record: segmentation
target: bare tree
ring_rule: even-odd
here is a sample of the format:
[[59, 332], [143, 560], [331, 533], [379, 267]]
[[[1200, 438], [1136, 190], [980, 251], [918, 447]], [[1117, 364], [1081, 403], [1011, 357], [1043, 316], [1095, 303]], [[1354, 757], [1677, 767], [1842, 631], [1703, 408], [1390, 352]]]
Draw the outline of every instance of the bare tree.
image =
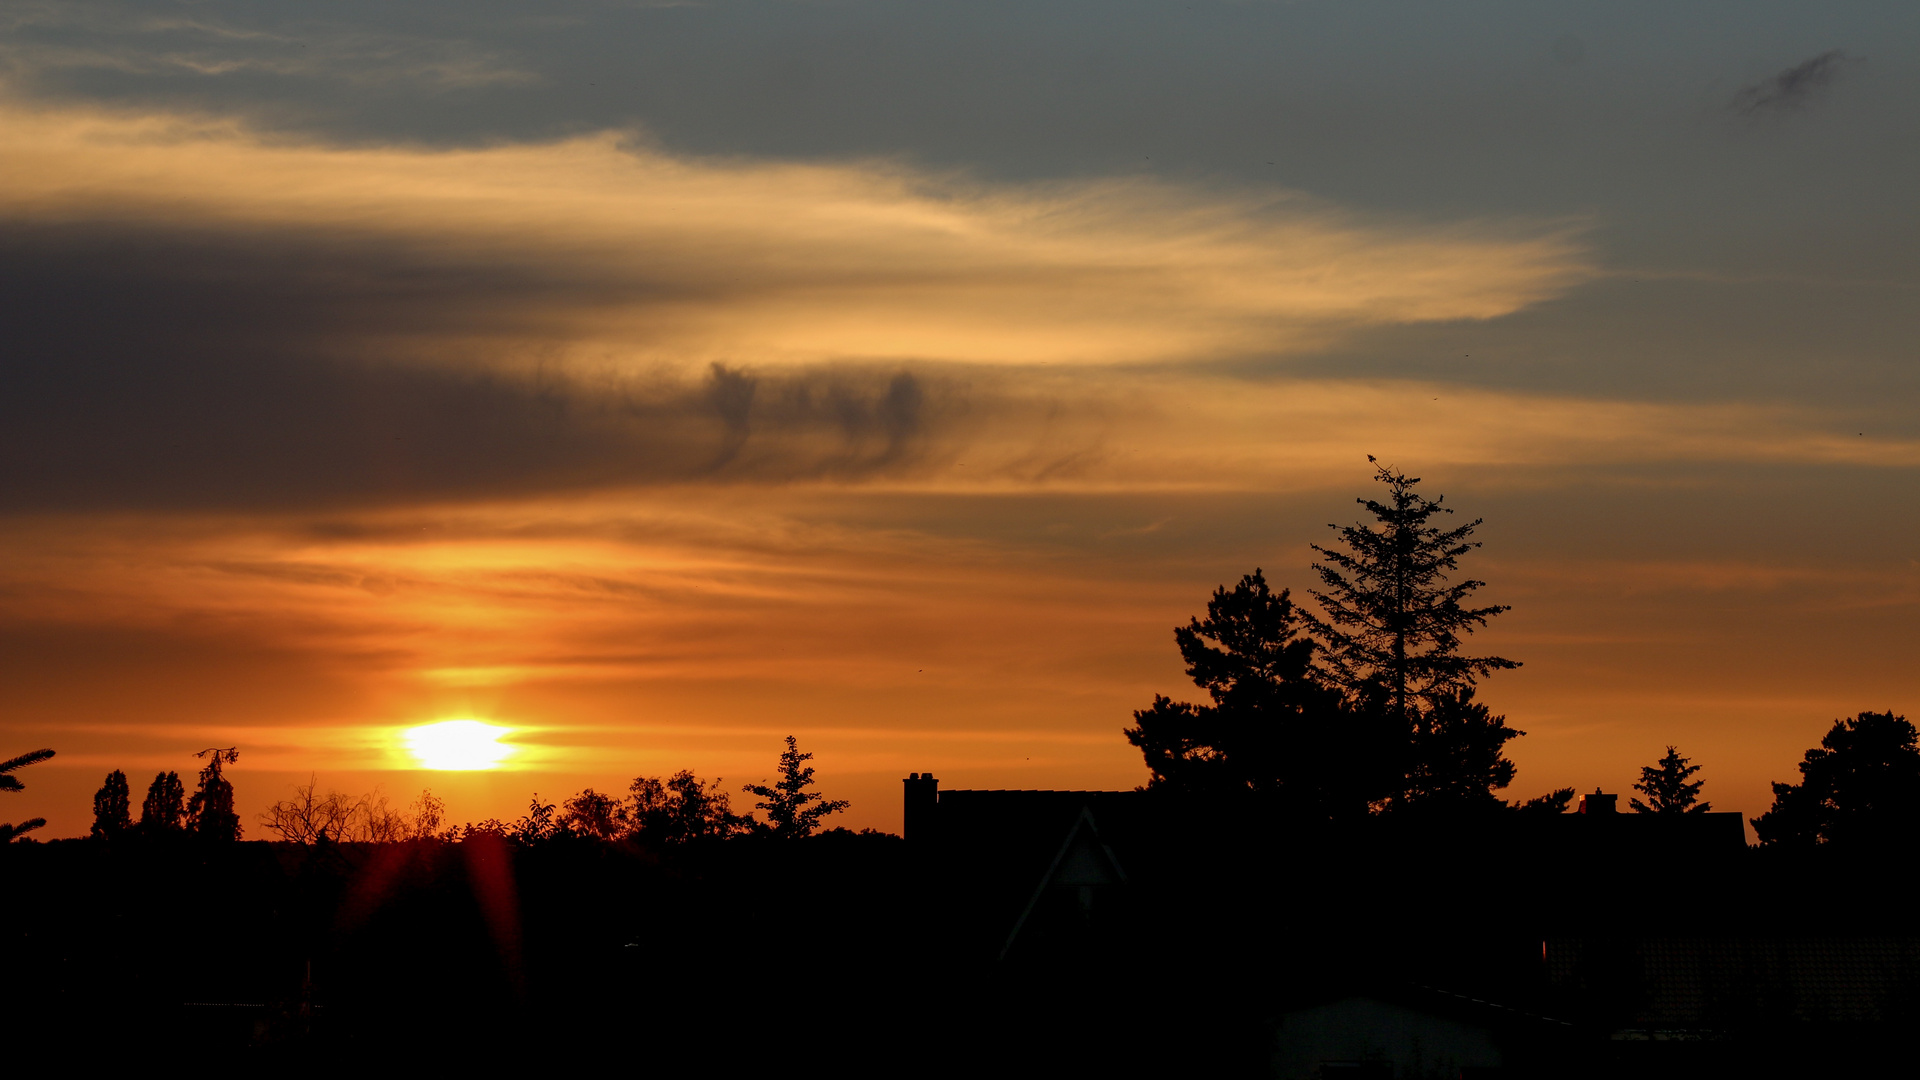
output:
[[411, 816], [406, 825], [408, 837], [412, 839], [439, 839], [445, 826], [445, 801], [435, 796], [429, 789], [423, 789], [419, 798], [410, 806]]
[[344, 840], [354, 808], [354, 801], [336, 792], [330, 791], [324, 796], [317, 795], [317, 786], [311, 775], [309, 784], [295, 787], [295, 798], [274, 803], [261, 817], [263, 827], [288, 842], [310, 844], [324, 838]]
[[404, 811], [392, 806], [387, 796], [377, 786], [374, 791], [358, 799], [349, 818], [348, 837], [358, 842], [377, 843], [393, 843], [408, 839], [410, 835], [409, 823]]

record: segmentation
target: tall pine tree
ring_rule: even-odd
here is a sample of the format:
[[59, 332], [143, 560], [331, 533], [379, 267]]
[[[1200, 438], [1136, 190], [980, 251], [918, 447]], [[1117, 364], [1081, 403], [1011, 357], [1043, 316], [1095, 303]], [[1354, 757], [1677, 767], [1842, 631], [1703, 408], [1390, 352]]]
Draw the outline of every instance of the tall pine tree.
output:
[[1329, 680], [1345, 690], [1356, 707], [1383, 717], [1401, 732], [1403, 782], [1396, 803], [1496, 803], [1491, 791], [1510, 783], [1515, 769], [1504, 756], [1503, 744], [1521, 734], [1473, 699], [1478, 678], [1520, 665], [1504, 657], [1465, 655], [1462, 639], [1508, 608], [1503, 605], [1471, 606], [1472, 595], [1486, 583], [1469, 577], [1454, 581], [1459, 558], [1481, 545], [1469, 538], [1482, 523], [1479, 519], [1445, 530], [1432, 523], [1437, 516], [1454, 512], [1438, 498], [1430, 500], [1415, 492], [1420, 480], [1371, 458], [1377, 482], [1387, 485], [1386, 500], [1358, 498], [1375, 522], [1335, 527], [1339, 546], [1312, 545], [1324, 561], [1312, 565], [1324, 588], [1311, 592], [1325, 618], [1306, 613], [1305, 620], [1325, 645], [1323, 663]]

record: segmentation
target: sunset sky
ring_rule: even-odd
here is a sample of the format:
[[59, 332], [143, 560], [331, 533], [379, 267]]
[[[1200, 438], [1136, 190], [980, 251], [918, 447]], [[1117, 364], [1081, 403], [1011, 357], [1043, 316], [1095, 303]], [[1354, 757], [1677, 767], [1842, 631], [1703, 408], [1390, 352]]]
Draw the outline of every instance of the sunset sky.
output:
[[[1328, 524], [1355, 521], [1373, 453], [1484, 524], [1468, 568], [1511, 611], [1473, 644], [1525, 662], [1482, 690], [1517, 729], [1515, 799], [1567, 785], [1621, 792], [1672, 743], [1698, 762], [1714, 808], [1757, 814], [1835, 717], [1873, 708], [1920, 716], [1920, 14], [1912, 3], [981, 2], [106, 3], [0, 2], [0, 756], [53, 746], [0, 818], [48, 817], [47, 836], [83, 834], [104, 772], [193, 771], [195, 750], [228, 745], [244, 823], [299, 782], [408, 800], [430, 785], [463, 821], [683, 767], [737, 786], [764, 778], [793, 733], [852, 827], [900, 828], [900, 777], [929, 769], [952, 787], [1134, 787], [1147, 773], [1119, 732], [1156, 692], [1191, 698], [1170, 630], [1255, 566], [1300, 591]], [[424, 771], [402, 732], [452, 718], [511, 728], [500, 769]]]

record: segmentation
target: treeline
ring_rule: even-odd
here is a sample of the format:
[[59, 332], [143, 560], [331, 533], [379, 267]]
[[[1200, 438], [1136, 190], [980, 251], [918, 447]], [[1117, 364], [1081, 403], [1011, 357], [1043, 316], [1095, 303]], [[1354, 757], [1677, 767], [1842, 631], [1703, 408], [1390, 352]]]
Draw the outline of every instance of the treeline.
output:
[[[1375, 461], [1375, 479], [1386, 488], [1382, 499], [1358, 499], [1372, 519], [1335, 529], [1333, 545], [1312, 545], [1315, 611], [1295, 604], [1289, 589], [1273, 590], [1260, 569], [1213, 593], [1204, 615], [1173, 631], [1187, 674], [1210, 700], [1195, 704], [1157, 695], [1124, 732], [1150, 769], [1149, 789], [1244, 806], [1255, 803], [1297, 821], [1330, 821], [1384, 814], [1478, 811], [1563, 813], [1573, 801], [1572, 787], [1513, 803], [1499, 797], [1517, 776], [1505, 744], [1523, 735], [1476, 698], [1479, 680], [1521, 666], [1517, 660], [1468, 652], [1465, 640], [1509, 606], [1474, 603], [1483, 581], [1459, 575], [1459, 561], [1477, 548], [1478, 519], [1448, 529], [1436, 523], [1454, 510], [1417, 492], [1421, 480]], [[1751, 822], [1764, 846], [1867, 844], [1920, 835], [1920, 753], [1914, 726], [1888, 710], [1838, 721], [1800, 765], [1800, 783], [1774, 783], [1775, 805]], [[1697, 766], [1670, 745], [1664, 758], [1642, 769], [1631, 810], [1657, 814], [1707, 813]]]
[[[94, 798], [94, 821], [89, 835], [102, 840], [134, 836], [158, 837], [188, 835], [216, 841], [240, 839], [242, 828], [234, 806], [234, 789], [223, 773], [223, 766], [238, 760], [236, 748], [209, 748], [194, 755], [207, 761], [200, 771], [195, 792], [189, 797], [177, 771], [159, 771], [149, 785], [137, 821], [132, 815], [130, 780], [122, 769], [110, 772]], [[53, 751], [43, 751], [51, 758]]]
[[[1151, 771], [1149, 787], [1201, 798], [1258, 801], [1295, 819], [1340, 820], [1388, 812], [1506, 808], [1496, 793], [1512, 783], [1517, 769], [1505, 755], [1505, 743], [1523, 734], [1475, 698], [1479, 679], [1521, 666], [1514, 659], [1466, 652], [1465, 639], [1509, 607], [1473, 603], [1482, 580], [1456, 577], [1460, 558], [1477, 548], [1478, 519], [1445, 530], [1434, 522], [1453, 510], [1418, 493], [1419, 478], [1375, 462], [1375, 479], [1386, 487], [1384, 499], [1359, 499], [1374, 520], [1336, 529], [1334, 545], [1314, 545], [1317, 612], [1296, 605], [1288, 588], [1274, 592], [1260, 569], [1213, 593], [1205, 615], [1174, 631], [1188, 675], [1211, 699], [1198, 705], [1158, 695], [1125, 732]], [[1531, 811], [1563, 811], [1574, 794], [1569, 787], [1517, 805]]]
[[[331, 790], [322, 795], [313, 781], [296, 788], [294, 797], [277, 802], [259, 817], [262, 829], [277, 841], [306, 845], [341, 843], [459, 842], [485, 835], [524, 846], [570, 840], [679, 844], [742, 837], [793, 839], [814, 835], [828, 816], [843, 811], [849, 804], [814, 791], [813, 754], [798, 751], [796, 738], [788, 735], [773, 784], [746, 784], [741, 791], [759, 797], [751, 812], [735, 812], [728, 792], [684, 769], [665, 778], [637, 776], [622, 796], [586, 789], [556, 804], [532, 795], [527, 813], [511, 822], [494, 819], [457, 824], [447, 821], [445, 802], [427, 789], [409, 807], [396, 807], [380, 792], [355, 797]], [[90, 835], [101, 840], [190, 836], [217, 841], [237, 840], [242, 835], [230, 785], [220, 767], [237, 759], [237, 749], [212, 750], [195, 794], [189, 799], [176, 772], [161, 772], [150, 786], [138, 821], [131, 817], [129, 780], [121, 769], [110, 773], [94, 799], [95, 820]]]

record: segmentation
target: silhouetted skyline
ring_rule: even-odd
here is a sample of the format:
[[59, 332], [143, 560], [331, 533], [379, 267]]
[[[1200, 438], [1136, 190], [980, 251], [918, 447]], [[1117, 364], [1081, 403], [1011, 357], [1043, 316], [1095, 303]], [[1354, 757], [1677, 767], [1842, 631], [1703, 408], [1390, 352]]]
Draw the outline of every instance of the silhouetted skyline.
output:
[[[1148, 771], [1114, 731], [1185, 679], [1165, 632], [1253, 567], [1305, 605], [1314, 553], [1367, 484], [1368, 454], [1418, 475], [1481, 525], [1474, 572], [1509, 611], [1476, 635], [1477, 654], [1524, 659], [1474, 699], [1527, 736], [1506, 745], [1526, 792], [1628, 788], [1671, 744], [1705, 767], [1713, 804], [1755, 814], [1837, 716], [1915, 712], [1920, 466], [1913, 190], [1920, 15], [1884, 0], [1756, 11], [1745, 5], [1302, 3], [943, 3], [547, 5], [542, 16], [474, 4], [149, 6], [84, 0], [0, 7], [0, 296], [0, 738], [57, 749], [13, 809], [79, 836], [103, 774], [124, 769], [134, 794], [205, 746], [243, 748], [229, 767], [243, 823], [305, 784], [405, 801], [431, 787], [462, 820], [520, 815], [529, 792], [619, 791], [637, 774], [771, 782], [765, 745], [792, 732], [833, 771], [853, 827], [899, 828], [893, 784], [930, 760], [965, 787], [1132, 788]], [[452, 720], [499, 736], [423, 758], [406, 733]]]

